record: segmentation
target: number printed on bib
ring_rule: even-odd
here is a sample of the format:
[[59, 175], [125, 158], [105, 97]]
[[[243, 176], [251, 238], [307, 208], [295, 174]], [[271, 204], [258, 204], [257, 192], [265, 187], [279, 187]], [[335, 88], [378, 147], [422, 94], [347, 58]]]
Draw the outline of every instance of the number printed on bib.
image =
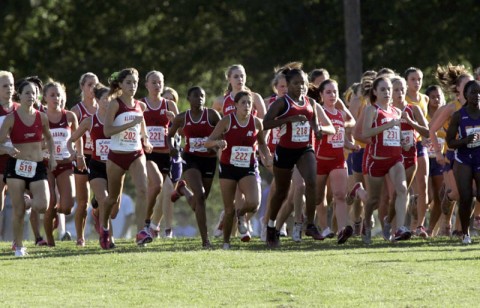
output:
[[[432, 158], [436, 157], [436, 153], [432, 142], [430, 142], [427, 148], [429, 157]], [[440, 151], [442, 151], [443, 148], [445, 143], [445, 139], [441, 138], [437, 138]]]
[[253, 153], [253, 149], [252, 147], [244, 146], [233, 146], [231, 152], [230, 163], [235, 166], [238, 167], [248, 168], [250, 165], [251, 160], [251, 156]]
[[308, 121], [304, 121], [306, 122], [293, 122], [292, 125], [292, 142], [308, 142], [310, 137], [310, 125]]
[[189, 146], [190, 152], [198, 152], [205, 153], [207, 152], [207, 148], [204, 146], [205, 142], [208, 138], [209, 137], [205, 137], [201, 138], [189, 138]]
[[153, 147], [165, 147], [165, 127], [157, 126], [149, 126], [147, 127], [147, 131], [149, 138], [149, 140]]
[[413, 146], [414, 144], [414, 131], [412, 130], [401, 131], [402, 135], [402, 139], [404, 140], [404, 144], [408, 146]]
[[15, 169], [15, 173], [19, 176], [25, 177], [28, 178], [32, 178], [35, 176], [36, 172], [37, 162], [22, 160], [17, 160], [16, 162]]
[[335, 134], [333, 135], [328, 135], [327, 139], [327, 143], [330, 144], [331, 144], [332, 148], [343, 148], [344, 146], [344, 139], [345, 131], [344, 127], [336, 127], [337, 129]]
[[271, 130], [270, 137], [268, 138], [271, 138], [271, 143], [274, 144], [278, 144], [281, 136], [282, 136], [281, 132], [281, 128], [277, 127], [272, 129]]
[[400, 127], [396, 126], [393, 127], [383, 131], [383, 145], [386, 146], [400, 146]]
[[86, 149], [91, 150], [93, 149], [93, 145], [92, 140], [90, 134], [91, 133], [87, 130], [85, 133], [85, 135], [86, 139], [84, 147]]
[[96, 156], [100, 157], [100, 159], [104, 161], [108, 159], [108, 155], [110, 147], [110, 139], [97, 139], [96, 142]]
[[[480, 134], [480, 127], [469, 127], [471, 128], [466, 128], [466, 132], [467, 136], [469, 136], [475, 134]], [[466, 146], [469, 148], [474, 148], [480, 146], [480, 140], [478, 140], [477, 142], [471, 143]]]

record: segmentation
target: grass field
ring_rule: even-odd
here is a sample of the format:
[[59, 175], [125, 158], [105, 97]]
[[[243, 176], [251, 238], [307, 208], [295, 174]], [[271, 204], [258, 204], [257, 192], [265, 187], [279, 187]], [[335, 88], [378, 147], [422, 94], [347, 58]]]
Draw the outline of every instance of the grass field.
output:
[[332, 239], [317, 243], [308, 238], [299, 244], [284, 238], [280, 249], [270, 250], [257, 238], [246, 244], [234, 239], [231, 251], [222, 251], [220, 240], [212, 242], [217, 249], [201, 250], [199, 239], [158, 240], [146, 247], [137, 247], [130, 241], [117, 241], [117, 249], [103, 252], [96, 241], [88, 241], [86, 248], [77, 248], [73, 242], [60, 242], [56, 248], [35, 248], [31, 242], [27, 243], [29, 255], [22, 259], [15, 259], [8, 243], [0, 243], [0, 306], [46, 307], [51, 306], [167, 307], [178, 306], [335, 306], [428, 307], [476, 306], [480, 279], [480, 241], [475, 237], [472, 245], [463, 247], [458, 239], [438, 238], [427, 241], [418, 239], [394, 244], [375, 238], [373, 244], [367, 247], [357, 237], [340, 247]]

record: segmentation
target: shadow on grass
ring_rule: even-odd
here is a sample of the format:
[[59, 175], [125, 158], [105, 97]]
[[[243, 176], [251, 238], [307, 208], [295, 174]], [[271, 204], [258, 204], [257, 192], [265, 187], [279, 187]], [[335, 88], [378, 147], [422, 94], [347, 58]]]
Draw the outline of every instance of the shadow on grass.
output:
[[[442, 237], [428, 240], [416, 239], [408, 241], [395, 243], [387, 242], [380, 238], [374, 238], [372, 245], [364, 245], [360, 237], [350, 239], [345, 245], [338, 245], [335, 240], [315, 241], [309, 238], [304, 239], [301, 243], [296, 243], [287, 238], [282, 238], [280, 247], [276, 249], [269, 249], [265, 243], [256, 238], [248, 243], [242, 243], [238, 238], [232, 238], [232, 249], [224, 253], [234, 252], [257, 253], [308, 252], [319, 253], [323, 256], [337, 255], [339, 251], [355, 254], [378, 254], [380, 250], [384, 253], [396, 253], [413, 248], [410, 253], [437, 252], [447, 252], [460, 249], [465, 252], [480, 250], [480, 246], [473, 244], [469, 246], [464, 246], [456, 239]], [[128, 240], [117, 240], [115, 249], [102, 251], [96, 241], [87, 241], [87, 247], [77, 248], [73, 242], [67, 243], [63, 242], [54, 248], [42, 247], [36, 247], [29, 241], [27, 245], [29, 254], [26, 259], [41, 258], [52, 258], [106, 254], [145, 253], [174, 253], [222, 251], [222, 239], [213, 239], [212, 244], [213, 248], [206, 250], [201, 247], [201, 242], [199, 238], [183, 238], [181, 239], [167, 240], [159, 239], [144, 247], [140, 247]], [[18, 259], [13, 256], [13, 251], [5, 249], [0, 252], [0, 260]], [[390, 260], [386, 262], [396, 262]], [[424, 247], [426, 249], [418, 249]], [[468, 258], [467, 260], [476, 258]]]

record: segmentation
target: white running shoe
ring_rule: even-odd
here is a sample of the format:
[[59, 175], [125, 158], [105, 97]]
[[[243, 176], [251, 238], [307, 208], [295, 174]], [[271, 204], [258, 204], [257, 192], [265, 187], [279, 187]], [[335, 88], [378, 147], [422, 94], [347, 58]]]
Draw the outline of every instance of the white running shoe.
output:
[[324, 229], [321, 234], [323, 236], [321, 237], [328, 238], [333, 238], [335, 236], [334, 231], [333, 233], [329, 227], [328, 227]]
[[302, 238], [303, 223], [294, 223], [292, 235], [292, 240], [295, 242], [301, 242]]
[[236, 217], [238, 218], [238, 230], [240, 234], [246, 234], [248, 231], [248, 226], [247, 224], [245, 215], [241, 216]]
[[281, 228], [279, 232], [280, 232], [280, 237], [286, 237], [288, 235], [287, 232], [287, 227], [286, 223], [284, 223]]
[[472, 244], [471, 243], [471, 239], [470, 235], [464, 234], [463, 237], [462, 243], [466, 245]]
[[223, 243], [222, 249], [225, 250], [230, 250], [231, 248], [231, 247], [230, 243]]
[[23, 257], [29, 254], [26, 251], [26, 247], [17, 247], [15, 251], [15, 257]]

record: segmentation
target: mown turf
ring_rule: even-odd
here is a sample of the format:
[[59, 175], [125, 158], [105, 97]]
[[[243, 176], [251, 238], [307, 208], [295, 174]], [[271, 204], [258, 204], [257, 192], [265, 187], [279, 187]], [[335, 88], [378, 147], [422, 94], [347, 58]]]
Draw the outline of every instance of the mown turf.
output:
[[137, 247], [130, 241], [117, 241], [117, 249], [103, 252], [96, 241], [88, 241], [86, 248], [77, 248], [73, 242], [60, 242], [56, 248], [35, 248], [31, 242], [27, 243], [29, 255], [22, 259], [15, 259], [8, 243], [0, 243], [0, 306], [108, 306], [112, 307], [151, 306], [165, 307], [178, 306], [348, 306], [415, 307], [424, 306], [437, 307], [464, 306], [475, 307], [477, 303], [480, 268], [480, 240], [468, 246], [463, 246], [458, 239], [440, 238], [426, 241], [419, 239], [394, 244], [388, 243], [377, 237], [368, 248], [357, 238], [353, 238], [345, 246], [339, 246], [332, 239], [321, 242], [305, 239], [300, 245], [284, 238], [280, 249], [270, 251], [258, 238], [246, 243], [234, 240], [230, 251], [221, 251], [221, 241], [212, 241], [216, 249], [208, 250], [201, 249], [199, 239], [158, 240], [146, 247]]

